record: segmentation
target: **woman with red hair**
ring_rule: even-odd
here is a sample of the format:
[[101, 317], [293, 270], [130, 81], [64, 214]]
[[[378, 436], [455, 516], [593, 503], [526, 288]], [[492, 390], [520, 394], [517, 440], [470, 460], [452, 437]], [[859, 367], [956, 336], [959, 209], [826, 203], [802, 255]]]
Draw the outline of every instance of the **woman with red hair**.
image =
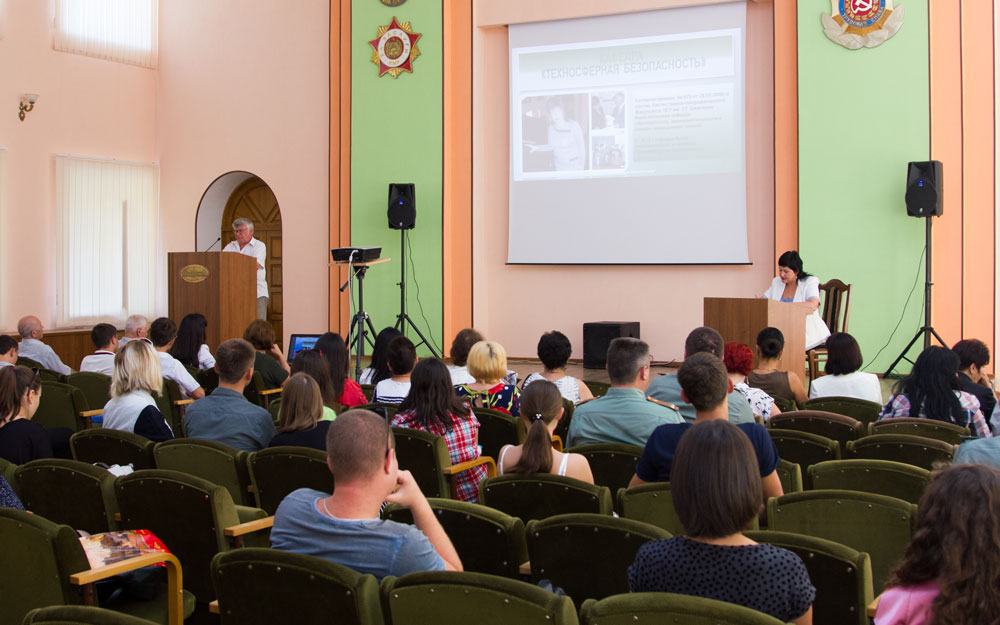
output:
[[725, 344], [723, 360], [735, 390], [740, 392], [748, 401], [754, 415], [766, 421], [773, 415], [780, 414], [780, 410], [774, 403], [774, 399], [763, 390], [750, 387], [746, 382], [747, 377], [753, 368], [753, 353], [748, 346], [734, 342]]

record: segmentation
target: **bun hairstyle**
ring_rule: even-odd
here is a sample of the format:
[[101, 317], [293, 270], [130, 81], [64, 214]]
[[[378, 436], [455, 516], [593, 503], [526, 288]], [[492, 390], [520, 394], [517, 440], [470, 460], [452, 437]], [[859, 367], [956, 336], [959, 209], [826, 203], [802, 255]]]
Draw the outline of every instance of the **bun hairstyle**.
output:
[[0, 367], [0, 424], [4, 424], [15, 417], [20, 412], [25, 395], [30, 391], [39, 391], [41, 387], [41, 378], [37, 372], [22, 366]]
[[765, 358], [775, 358], [779, 356], [783, 350], [784, 346], [784, 338], [782, 333], [779, 329], [772, 327], [766, 327], [758, 333], [756, 342], [761, 356]]
[[563, 400], [557, 385], [545, 380], [537, 380], [526, 387], [520, 395], [520, 416], [528, 423], [528, 429], [519, 460], [507, 473], [550, 473], [552, 465], [552, 441], [547, 427], [562, 414]]
[[779, 267], [785, 267], [795, 272], [799, 280], [812, 276], [803, 270], [803, 263], [801, 258], [796, 250], [791, 250], [783, 253], [779, 258], [777, 263]]

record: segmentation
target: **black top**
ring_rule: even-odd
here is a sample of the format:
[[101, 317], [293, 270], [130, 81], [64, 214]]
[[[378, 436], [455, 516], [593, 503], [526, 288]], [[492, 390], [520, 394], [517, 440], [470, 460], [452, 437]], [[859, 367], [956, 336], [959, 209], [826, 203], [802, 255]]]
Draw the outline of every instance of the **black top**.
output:
[[959, 372], [959, 381], [961, 386], [961, 390], [969, 393], [976, 397], [979, 401], [981, 411], [988, 424], [992, 425], [991, 422], [991, 416], [997, 402], [995, 397], [991, 388], [975, 383], [966, 374]]
[[5, 479], [0, 475], [0, 507], [12, 508], [19, 510], [24, 510], [25, 508], [13, 490]]
[[[636, 467], [636, 475], [645, 482], [669, 482], [672, 463], [679, 442], [684, 433], [692, 427], [693, 423], [661, 424], [651, 434]], [[736, 425], [748, 437], [755, 451], [761, 477], [765, 478], [775, 471], [780, 461], [776, 445], [764, 426], [756, 423], [741, 423]]]
[[174, 435], [167, 424], [163, 416], [155, 405], [147, 405], [140, 413], [137, 418], [133, 428], [133, 432], [155, 442], [160, 442], [173, 439]]
[[629, 572], [629, 587], [631, 592], [669, 592], [718, 600], [740, 605], [771, 615], [783, 622], [789, 622], [803, 615], [813, 603], [816, 592], [803, 562], [797, 555], [787, 550], [767, 544], [740, 546], [712, 545], [680, 537], [647, 542], [639, 550]]
[[0, 427], [0, 457], [12, 463], [20, 465], [33, 460], [53, 457], [53, 453], [51, 440], [44, 427], [28, 419], [15, 419]]
[[310, 447], [326, 452], [326, 437], [331, 421], [319, 421], [314, 428], [306, 430], [295, 430], [287, 432], [280, 432], [273, 437], [267, 447], [286, 446]]
[[273, 357], [268, 354], [256, 352], [254, 370], [260, 373], [266, 388], [271, 389], [280, 387], [289, 374]]

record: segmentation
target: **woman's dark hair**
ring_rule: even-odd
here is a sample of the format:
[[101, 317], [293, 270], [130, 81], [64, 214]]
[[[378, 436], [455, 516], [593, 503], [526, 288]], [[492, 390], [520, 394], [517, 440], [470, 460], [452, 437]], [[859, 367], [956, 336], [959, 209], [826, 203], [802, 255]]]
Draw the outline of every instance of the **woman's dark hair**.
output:
[[528, 423], [528, 429], [519, 460], [507, 473], [550, 473], [552, 465], [552, 440], [547, 428], [550, 423], [560, 415], [563, 405], [562, 396], [555, 384], [546, 380], [537, 380], [524, 389], [520, 396], [520, 417]]
[[387, 363], [393, 374], [394, 375], [405, 375], [411, 373], [417, 360], [417, 357], [415, 345], [406, 336], [400, 336], [390, 341], [386, 354]]
[[957, 375], [960, 357], [953, 351], [944, 347], [932, 345], [926, 349], [917, 357], [910, 374], [898, 381], [893, 389], [894, 394], [905, 394], [910, 402], [910, 414], [915, 417], [922, 414], [929, 418], [945, 421], [951, 421], [963, 426], [968, 425], [958, 397], [955, 392], [962, 389]]
[[337, 393], [329, 371], [328, 361], [323, 353], [316, 348], [303, 350], [297, 353], [290, 366], [291, 374], [302, 372], [309, 375], [317, 384], [321, 394], [323, 405], [335, 410], [339, 408], [339, 399], [341, 395]]
[[537, 346], [537, 352], [538, 356], [546, 370], [555, 370], [565, 368], [572, 351], [572, 347], [568, 338], [562, 333], [556, 330], [542, 334]]
[[777, 263], [779, 267], [785, 267], [795, 272], [798, 280], [799, 280], [812, 276], [803, 270], [803, 263], [801, 258], [796, 250], [791, 250], [783, 253], [779, 258]]
[[454, 366], [462, 367], [466, 365], [469, 352], [475, 343], [485, 340], [481, 333], [474, 329], [470, 328], [465, 328], [457, 333], [450, 347], [450, 357]]
[[173, 345], [169, 351], [170, 354], [184, 365], [199, 369], [199, 360], [198, 355], [201, 345], [205, 343], [207, 320], [205, 316], [199, 313], [192, 313], [185, 316], [181, 322]]
[[434, 358], [426, 358], [417, 362], [410, 376], [410, 390], [398, 409], [398, 413], [413, 412], [406, 421], [419, 429], [429, 430], [436, 425], [451, 429], [451, 416], [468, 417], [471, 413], [471, 409], [467, 403], [456, 395], [447, 366], [441, 360]]
[[1000, 623], [1000, 545], [1000, 471], [985, 465], [960, 464], [950, 466], [936, 473], [920, 500], [917, 515], [917, 528], [911, 538], [902, 561], [885, 586], [916, 585], [935, 580], [940, 592], [932, 602], [933, 623], [995, 624]]
[[39, 391], [41, 387], [41, 378], [39, 373], [22, 366], [6, 366], [0, 368], [0, 424], [5, 423], [14, 417], [20, 412], [25, 395], [30, 391]]
[[784, 338], [782, 333], [779, 329], [772, 327], [766, 327], [758, 333], [756, 343], [761, 355], [766, 358], [775, 358], [780, 355], [784, 347]]
[[837, 332], [830, 335], [825, 344], [828, 355], [824, 370], [828, 375], [845, 375], [859, 370], [863, 364], [863, 360], [859, 344], [852, 335], [844, 332]]
[[[328, 364], [328, 373], [331, 380], [336, 402], [342, 396], [349, 369], [349, 355], [346, 343], [338, 333], [326, 332], [316, 342], [313, 349], [321, 354]], [[317, 379], [322, 389], [324, 385]]]
[[392, 327], [387, 327], [378, 333], [373, 349], [370, 367], [374, 373], [369, 383], [374, 385], [384, 379], [392, 378], [392, 374], [389, 369], [388, 365], [387, 354], [389, 343], [395, 338], [403, 334]]
[[675, 509], [687, 535], [696, 538], [718, 538], [735, 534], [745, 529], [761, 508], [762, 488], [758, 464], [753, 447], [749, 439], [739, 428], [725, 420], [711, 420], [695, 424], [683, 434], [677, 446], [671, 468], [671, 493]]

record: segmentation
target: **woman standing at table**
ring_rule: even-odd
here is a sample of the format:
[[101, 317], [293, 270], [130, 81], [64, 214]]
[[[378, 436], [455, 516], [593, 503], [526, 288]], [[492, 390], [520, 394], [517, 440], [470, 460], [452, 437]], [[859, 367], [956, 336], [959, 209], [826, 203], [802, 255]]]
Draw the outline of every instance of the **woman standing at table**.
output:
[[800, 304], [812, 312], [806, 319], [806, 336], [805, 345], [808, 350], [823, 344], [831, 333], [819, 313], [820, 299], [818, 278], [804, 271], [802, 259], [796, 250], [784, 252], [778, 259], [778, 276], [774, 278], [768, 290], [764, 293], [764, 297], [777, 301]]

